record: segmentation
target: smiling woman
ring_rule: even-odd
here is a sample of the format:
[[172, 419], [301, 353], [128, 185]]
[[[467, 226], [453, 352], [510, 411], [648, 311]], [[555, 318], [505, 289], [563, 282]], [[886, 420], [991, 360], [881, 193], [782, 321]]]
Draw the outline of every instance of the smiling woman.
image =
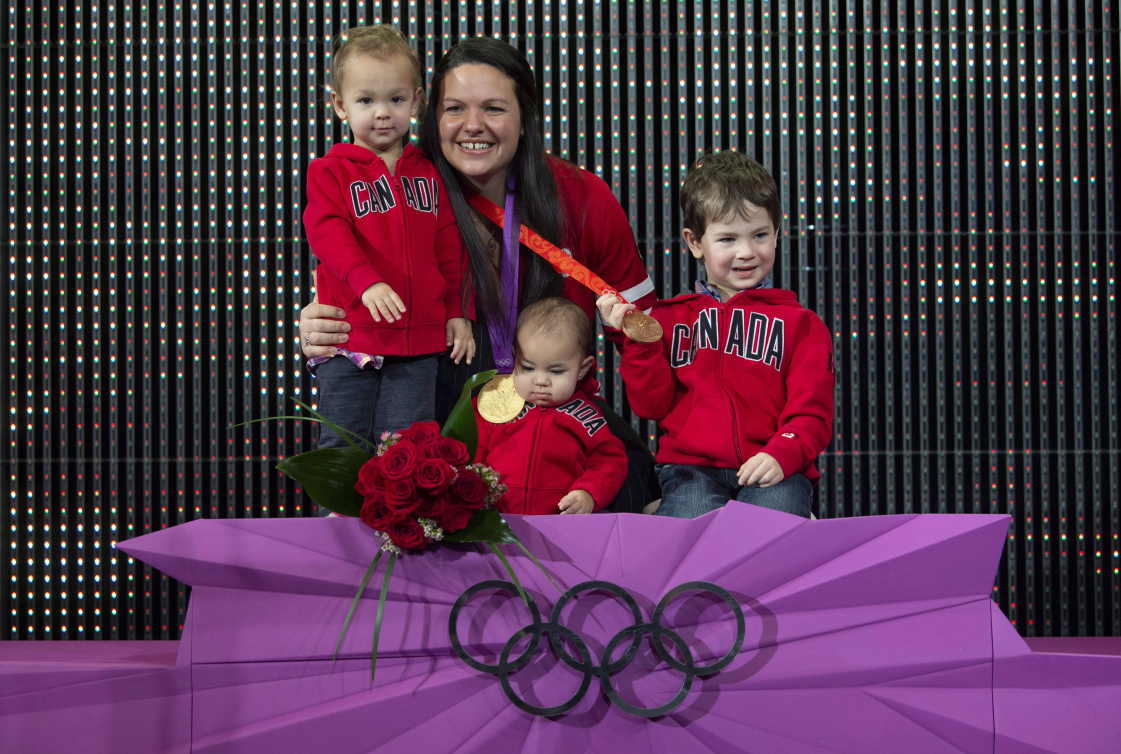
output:
[[[429, 95], [429, 116], [422, 121], [418, 143], [438, 169], [467, 254], [461, 307], [474, 319], [475, 358], [458, 362], [446, 357], [440, 360], [435, 395], [437, 421], [443, 421], [473, 373], [495, 368], [496, 351], [508, 358], [517, 311], [542, 298], [561, 295], [578, 304], [592, 322], [595, 315], [595, 294], [577, 282], [563, 277], [545, 260], [518, 243], [516, 234], [504, 239], [503, 230], [468, 204], [477, 195], [516, 214], [518, 221], [583, 264], [643, 310], [655, 302], [654, 287], [638, 254], [630, 224], [608, 185], [587, 171], [547, 154], [542, 143], [535, 76], [522, 52], [504, 42], [483, 37], [461, 40], [444, 54], [434, 66]], [[312, 303], [301, 312], [300, 328], [306, 357], [330, 356], [346, 346], [352, 329], [338, 310]], [[644, 464], [650, 456], [642, 440], [613, 412], [608, 420], [613, 432], [628, 436], [635, 449], [634, 459]], [[652, 484], [644, 481], [623, 488], [631, 502], [624, 509], [641, 509], [641, 502], [657, 496]]]

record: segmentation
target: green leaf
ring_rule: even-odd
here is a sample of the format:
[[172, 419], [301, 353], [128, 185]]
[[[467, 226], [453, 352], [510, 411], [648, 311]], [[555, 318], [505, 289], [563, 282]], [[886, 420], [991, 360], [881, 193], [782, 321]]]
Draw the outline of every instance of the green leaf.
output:
[[327, 420], [320, 414], [293, 397], [293, 401], [310, 412], [313, 416], [284, 415], [250, 420], [231, 425], [230, 429], [262, 422], [288, 419], [326, 424], [334, 430], [340, 437], [354, 448], [360, 450], [358, 446], [345, 435], [349, 435], [360, 442], [366, 442], [366, 438], [357, 433], [334, 424]]
[[397, 557], [396, 553], [390, 553], [387, 563], [387, 569], [384, 577], [381, 591], [379, 597], [374, 630], [372, 647], [371, 668], [371, 683], [374, 683], [378, 648], [384, 607], [386, 597], [391, 576]]
[[358, 517], [361, 507], [361, 500], [354, 488], [359, 470], [372, 456], [362, 451], [345, 448], [315, 449], [280, 461], [276, 468], [301, 484], [309, 496], [321, 506], [345, 516]]
[[528, 606], [529, 600], [517, 576], [512, 567], [504, 555], [495, 544], [487, 542], [488, 545], [500, 560], [510, 576], [515, 585], [520, 596]]
[[359, 452], [364, 452], [348, 435], [355, 437], [364, 442], [365, 438], [349, 430], [347, 430], [327, 420], [324, 416], [317, 412], [308, 405], [293, 397], [292, 401], [313, 415], [317, 420], [331, 428], [337, 434], [355, 450]]
[[476, 511], [465, 528], [450, 534], [445, 534], [442, 541], [455, 542], [482, 542], [504, 544], [519, 543], [518, 539], [496, 509]]
[[471, 393], [476, 387], [484, 384], [497, 374], [497, 370], [490, 370], [476, 374], [470, 378], [464, 387], [457, 403], [450, 413], [441, 431], [442, 435], [463, 442], [467, 447], [469, 457], [473, 459], [478, 445], [478, 431], [474, 409], [471, 402]]
[[369, 580], [382, 554], [382, 550], [379, 549], [375, 555], [363, 579], [350, 608], [343, 625], [333, 658], [333, 660], [337, 660], [338, 654], [350, 621], [352, 617]]

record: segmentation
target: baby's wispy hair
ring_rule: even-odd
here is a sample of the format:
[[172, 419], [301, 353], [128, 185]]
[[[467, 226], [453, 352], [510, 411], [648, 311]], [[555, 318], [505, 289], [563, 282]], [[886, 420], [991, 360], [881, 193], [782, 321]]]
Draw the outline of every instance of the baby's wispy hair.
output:
[[577, 304], [564, 298], [553, 297], [542, 299], [524, 308], [519, 315], [515, 332], [515, 348], [523, 332], [530, 337], [552, 336], [566, 339], [574, 349], [579, 349], [581, 357], [592, 354], [595, 346], [595, 333], [587, 314]]

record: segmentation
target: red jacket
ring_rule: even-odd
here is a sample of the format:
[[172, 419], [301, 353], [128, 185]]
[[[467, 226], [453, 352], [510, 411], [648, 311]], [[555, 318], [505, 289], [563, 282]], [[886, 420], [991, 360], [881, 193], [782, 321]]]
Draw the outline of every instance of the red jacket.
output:
[[[446, 351], [445, 328], [448, 319], [463, 316], [460, 287], [464, 257], [461, 238], [435, 166], [414, 145], [406, 145], [396, 165], [396, 175], [390, 174], [382, 160], [369, 149], [352, 144], [335, 144], [324, 157], [312, 160], [307, 170], [307, 204], [303, 217], [306, 235], [320, 263], [315, 276], [319, 302], [343, 308], [351, 328], [347, 349], [355, 352], [382, 355], [413, 356]], [[384, 281], [400, 296], [407, 310], [401, 320], [375, 322], [360, 297], [369, 286]]]
[[648, 344], [626, 341], [620, 369], [631, 407], [638, 416], [656, 420], [665, 434], [660, 438], [657, 462], [736, 469], [757, 452], [768, 452], [781, 466], [785, 477], [798, 472], [815, 482], [820, 476], [814, 461], [831, 440], [834, 411], [834, 371], [831, 335], [817, 315], [801, 306], [792, 292], [773, 288], [742, 291], [723, 304], [701, 293], [685, 295], [656, 304], [651, 313], [663, 326], [663, 340]]
[[586, 393], [577, 391], [568, 402], [558, 407], [540, 408], [528, 403], [517, 419], [503, 424], [494, 424], [481, 417], [475, 408], [480, 440], [474, 461], [488, 464], [500, 473], [509, 490], [495, 505], [500, 511], [521, 514], [559, 514], [558, 501], [572, 490], [583, 489], [592, 496], [597, 511], [612, 501], [623, 485], [628, 471], [628, 462], [622, 442], [611, 433], [599, 408], [589, 400]]

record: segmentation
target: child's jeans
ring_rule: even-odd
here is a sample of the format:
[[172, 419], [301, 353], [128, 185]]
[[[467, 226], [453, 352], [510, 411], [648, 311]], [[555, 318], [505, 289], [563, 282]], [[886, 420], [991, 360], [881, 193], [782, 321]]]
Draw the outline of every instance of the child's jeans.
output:
[[[437, 360], [436, 356], [406, 357], [385, 357], [382, 369], [360, 369], [345, 356], [337, 356], [317, 366], [315, 373], [319, 390], [319, 412], [332, 422], [365, 438], [365, 449], [373, 453], [383, 432], [406, 429], [414, 422], [435, 420], [435, 384]], [[326, 425], [320, 424], [319, 448], [350, 447], [347, 443]], [[319, 508], [320, 516], [328, 516], [329, 510]]]
[[771, 487], [742, 487], [737, 480], [738, 469], [721, 469], [688, 465], [664, 464], [656, 468], [662, 492], [661, 502], [656, 512], [657, 515], [691, 519], [722, 507], [731, 499], [793, 514], [806, 518], [810, 517], [813, 494], [812, 484], [803, 474], [796, 473]]

